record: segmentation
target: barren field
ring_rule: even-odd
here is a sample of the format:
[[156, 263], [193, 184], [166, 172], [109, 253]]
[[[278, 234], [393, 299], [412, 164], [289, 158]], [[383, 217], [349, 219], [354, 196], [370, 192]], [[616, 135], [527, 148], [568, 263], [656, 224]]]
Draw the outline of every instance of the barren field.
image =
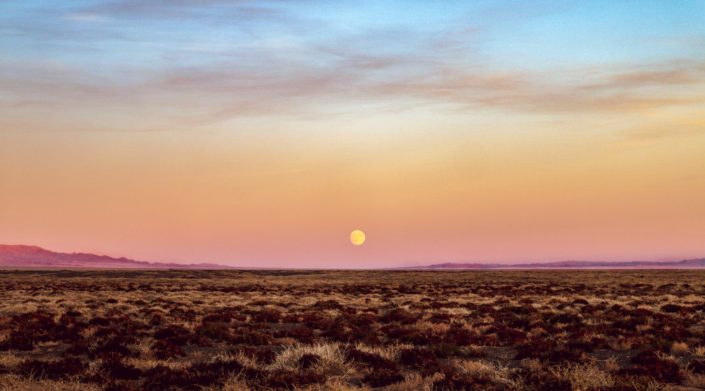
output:
[[699, 389], [705, 387], [705, 271], [500, 271], [494, 272], [342, 271], [0, 271], [0, 389], [75, 390], [247, 390], [251, 389], [340, 390], [374, 389], [391, 390], [626, 390]]

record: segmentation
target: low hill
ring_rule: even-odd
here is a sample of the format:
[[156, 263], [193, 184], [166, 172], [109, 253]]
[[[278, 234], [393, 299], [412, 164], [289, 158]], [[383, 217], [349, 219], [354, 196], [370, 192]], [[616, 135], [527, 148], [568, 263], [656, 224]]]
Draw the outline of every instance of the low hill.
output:
[[110, 269], [225, 269], [230, 267], [214, 264], [193, 264], [159, 263], [140, 261], [122, 257], [118, 258], [87, 253], [63, 253], [50, 251], [37, 246], [21, 245], [0, 245], [0, 268], [87, 268]]
[[495, 263], [444, 263], [413, 267], [408, 269], [450, 270], [469, 270], [478, 269], [482, 270], [503, 269], [614, 269], [618, 268], [637, 269], [692, 268], [705, 268], [705, 258], [700, 259], [692, 259], [677, 261], [566, 261], [539, 263], [538, 262], [530, 263], [499, 264]]

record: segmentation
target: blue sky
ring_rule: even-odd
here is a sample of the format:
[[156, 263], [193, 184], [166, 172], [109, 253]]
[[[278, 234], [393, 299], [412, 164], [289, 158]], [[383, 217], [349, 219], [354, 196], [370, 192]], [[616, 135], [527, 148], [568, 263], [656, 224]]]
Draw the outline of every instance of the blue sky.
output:
[[[433, 56], [437, 44], [456, 44], [457, 61], [488, 63], [502, 67], [540, 69], [611, 63], [657, 62], [705, 56], [696, 54], [705, 33], [705, 3], [698, 1], [601, 1], [575, 2], [557, 1], [399, 2], [395, 1], [349, 2], [282, 1], [240, 2], [149, 1], [4, 1], [0, 6], [0, 48], [14, 59], [54, 60], [99, 70], [120, 67], [155, 69], [223, 60], [227, 56], [239, 56], [235, 61], [252, 62], [278, 55], [277, 51], [296, 48], [314, 51], [332, 47], [345, 48], [351, 44], [364, 53]], [[302, 61], [312, 65], [327, 60], [320, 55]]]
[[[461, 260], [501, 261], [686, 257], [705, 254], [705, 176], [705, 1], [306, 1], [140, 0], [70, 1], [4, 0], [0, 6], [0, 243], [27, 243], [65, 251], [85, 250], [156, 260], [233, 262], [245, 266], [282, 266], [284, 258], [302, 266], [330, 266], [330, 259], [362, 266]], [[347, 235], [355, 227], [366, 231], [369, 239], [362, 248], [350, 249]]]
[[[452, 81], [437, 81], [452, 72], [465, 79], [465, 73], [481, 77], [519, 79], [535, 84], [575, 85], [601, 83], [600, 79], [631, 71], [684, 72], [705, 59], [705, 5], [698, 1], [660, 2], [656, 1], [426, 2], [365, 2], [265, 1], [261, 2], [128, 0], [55, 2], [37, 1], [6, 1], [0, 4], [0, 49], [4, 54], [0, 70], [6, 78], [36, 82], [75, 84], [80, 89], [126, 89], [156, 81], [180, 82], [153, 95], [179, 91], [168, 88], [214, 88], [207, 76], [237, 73], [240, 80], [230, 88], [252, 87], [258, 90], [256, 95], [287, 95], [295, 100], [303, 95], [320, 105], [315, 87], [303, 93], [297, 83], [326, 86], [326, 104], [344, 105], [379, 102], [381, 106], [402, 108], [418, 98], [431, 105], [439, 99], [423, 92], [415, 98], [409, 91], [390, 92], [385, 84], [447, 83]], [[230, 92], [214, 94], [214, 106], [230, 99]], [[478, 81], [474, 88], [489, 88], [492, 80]], [[262, 96], [243, 103], [253, 106], [268, 96]], [[29, 95], [25, 89], [16, 95]], [[185, 73], [198, 76], [184, 78]], [[448, 89], [444, 84], [435, 89]]]

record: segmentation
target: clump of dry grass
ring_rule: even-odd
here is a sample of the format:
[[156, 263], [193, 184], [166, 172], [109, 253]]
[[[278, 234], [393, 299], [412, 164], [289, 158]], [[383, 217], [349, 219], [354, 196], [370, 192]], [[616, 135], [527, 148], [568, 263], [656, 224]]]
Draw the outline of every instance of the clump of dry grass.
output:
[[25, 378], [14, 375], [0, 375], [0, 389], [4, 391], [45, 391], [49, 390], [56, 391], [100, 391], [102, 388], [97, 385], [91, 384], [81, 383], [73, 381], [57, 381], [29, 378]]
[[0, 352], [0, 367], [11, 368], [15, 367], [25, 360], [20, 356], [11, 351], [9, 352]]
[[695, 374], [688, 371], [685, 376], [685, 385], [689, 387], [700, 389], [705, 389], [705, 375], [701, 374]]
[[325, 375], [328, 379], [344, 381], [349, 379], [355, 369], [345, 360], [345, 354], [338, 343], [330, 343], [326, 344], [302, 345], [300, 344], [287, 347], [277, 355], [275, 359], [267, 368], [269, 370], [283, 370], [296, 371], [300, 369], [300, 361], [303, 356], [308, 355], [319, 358], [313, 368], [316, 372]]
[[705, 346], [696, 346], [693, 350], [693, 355], [697, 356], [698, 357], [705, 357]]
[[542, 370], [543, 368], [543, 364], [538, 359], [534, 358], [525, 358], [520, 361], [520, 366], [530, 372], [538, 372]]
[[243, 379], [241, 379], [237, 376], [233, 376], [225, 381], [225, 383], [221, 386], [204, 388], [202, 391], [250, 391], [252, 390]]
[[520, 384], [518, 380], [515, 379], [513, 371], [508, 368], [508, 367], [482, 360], [466, 360], [462, 361], [457, 361], [453, 364], [463, 373], [469, 374], [474, 377], [488, 379], [493, 383], [499, 386], [513, 388], [517, 388]]
[[442, 375], [438, 374], [427, 377], [423, 377], [416, 373], [412, 373], [407, 375], [403, 381], [399, 383], [390, 385], [383, 388], [384, 391], [432, 391], [434, 382], [442, 378]]
[[688, 344], [684, 342], [673, 342], [670, 349], [671, 353], [675, 355], [683, 355], [688, 354], [690, 349]]
[[559, 379], [569, 381], [575, 391], [599, 390], [611, 387], [616, 383], [612, 375], [593, 364], [567, 364], [550, 368], [550, 372]]
[[373, 354], [378, 355], [386, 359], [394, 361], [399, 357], [399, 353], [403, 350], [413, 348], [414, 346], [410, 344], [397, 344], [385, 346], [372, 346], [365, 344], [359, 343], [355, 345], [356, 349], [364, 352]]
[[620, 369], [620, 365], [615, 357], [610, 357], [602, 362], [602, 366], [604, 370], [611, 373], [616, 372]]

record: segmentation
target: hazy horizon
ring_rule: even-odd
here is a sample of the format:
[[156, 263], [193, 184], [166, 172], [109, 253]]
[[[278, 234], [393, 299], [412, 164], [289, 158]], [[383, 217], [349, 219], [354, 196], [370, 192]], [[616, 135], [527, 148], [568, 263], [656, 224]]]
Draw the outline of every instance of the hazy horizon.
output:
[[[466, 264], [505, 265], [509, 266], [535, 263], [542, 264], [561, 262], [615, 263], [632, 262], [652, 263], [667, 262], [677, 262], [687, 260], [696, 260], [705, 259], [705, 256], [697, 256], [685, 258], [679, 257], [669, 257], [638, 259], [629, 258], [619, 259], [610, 258], [596, 259], [581, 259], [570, 257], [559, 259], [536, 259], [532, 260], [520, 259], [497, 261], [489, 259], [479, 260], [481, 259], [469, 260], [458, 259], [452, 260], [436, 260], [432, 259], [414, 262], [399, 262], [395, 264], [388, 264], [382, 260], [377, 260], [378, 265], [380, 261], [385, 266], [340, 266], [339, 262], [331, 261], [327, 265], [314, 267], [298, 266], [296, 263], [280, 259], [267, 260], [267, 266], [254, 265], [244, 266], [242, 262], [238, 263], [226, 260], [202, 261], [198, 259], [182, 260], [156, 259], [143, 259], [131, 257], [120, 254], [114, 254], [98, 251], [86, 251], [78, 249], [62, 251], [34, 244], [6, 243], [0, 243], [0, 247], [5, 246], [18, 246], [37, 247], [50, 252], [69, 254], [84, 254], [117, 258], [126, 258], [133, 261], [165, 264], [169, 263], [187, 265], [208, 264], [232, 267], [276, 269], [309, 269], [370, 270], [390, 268], [407, 268], [431, 266], [446, 264]], [[245, 261], [244, 265], [249, 264]]]
[[[448, 262], [542, 262], [570, 260], [678, 260], [705, 256], [705, 2], [538, 1], [534, 2], [405, 2], [231, 1], [91, 0], [59, 2], [9, 0], [0, 3], [0, 79], [0, 243], [36, 245], [54, 251], [96, 253], [148, 261], [224, 263], [246, 267], [396, 267]], [[353, 246], [349, 235], [359, 228], [366, 238]]]

